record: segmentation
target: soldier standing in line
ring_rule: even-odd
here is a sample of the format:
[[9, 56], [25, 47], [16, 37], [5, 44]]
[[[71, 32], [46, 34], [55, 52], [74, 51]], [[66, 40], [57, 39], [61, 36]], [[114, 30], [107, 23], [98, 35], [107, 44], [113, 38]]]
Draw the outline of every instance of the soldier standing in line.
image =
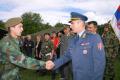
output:
[[[65, 28], [63, 30], [64, 34], [61, 36], [60, 43], [60, 57], [62, 57], [62, 56], [65, 52], [67, 50], [69, 43], [68, 45], [69, 39], [73, 37], [70, 32], [70, 25], [65, 24]], [[71, 62], [69, 62], [65, 64], [60, 68], [61, 80], [69, 80], [73, 77], [70, 76], [72, 76], [72, 72], [71, 67], [72, 69], [71, 64]]]
[[91, 21], [87, 23], [87, 25], [86, 30], [87, 30], [92, 33], [95, 34], [97, 34], [97, 22], [95, 21]]
[[40, 53], [42, 43], [42, 39], [41, 35], [37, 35], [36, 37], [35, 48], [35, 58], [39, 60], [41, 59], [41, 51]]
[[25, 40], [24, 45], [25, 50], [25, 54], [30, 57], [32, 57], [33, 47], [34, 49], [34, 43], [31, 38], [31, 35], [27, 35], [27, 40]]
[[115, 78], [115, 70], [114, 65], [115, 59], [118, 53], [119, 43], [118, 45], [119, 42], [116, 36], [112, 31], [110, 25], [111, 24], [105, 24], [104, 31], [102, 35], [102, 39], [105, 47], [106, 59], [106, 63], [105, 76], [104, 75], [105, 80], [114, 80]]
[[[50, 39], [50, 34], [49, 33], [45, 33], [44, 35], [44, 39], [41, 46], [41, 50], [40, 51], [42, 56], [42, 60], [45, 61], [49, 60], [53, 58], [54, 46]], [[42, 70], [42, 72], [40, 69], [41, 75], [45, 75], [47, 71], [46, 70]]]
[[16, 18], [12, 18], [8, 20], [7, 21], [5, 24], [6, 29], [8, 30], [8, 36], [4, 37], [0, 42], [0, 50], [2, 54], [1, 53], [2, 61], [1, 67], [0, 69], [1, 73], [0, 76], [0, 80], [20, 80], [19, 71], [19, 67], [21, 67], [29, 69], [37, 70], [43, 67], [44, 67], [44, 61], [37, 60], [29, 57], [25, 56], [20, 50], [19, 44], [18, 37], [22, 35], [21, 34], [23, 30], [23, 28], [22, 19], [18, 17], [14, 17]]
[[50, 59], [52, 59], [52, 55], [54, 51], [54, 46], [50, 39], [50, 34], [49, 33], [45, 33], [44, 36], [44, 40], [41, 46], [41, 48], [42, 60], [46, 61]]

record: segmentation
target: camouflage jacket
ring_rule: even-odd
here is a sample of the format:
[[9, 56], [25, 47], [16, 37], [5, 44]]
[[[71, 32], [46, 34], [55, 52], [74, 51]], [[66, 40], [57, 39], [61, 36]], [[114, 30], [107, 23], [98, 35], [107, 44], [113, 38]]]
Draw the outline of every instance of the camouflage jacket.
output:
[[107, 32], [106, 35], [105, 33], [103, 37], [102, 35], [102, 39], [104, 44], [106, 55], [107, 57], [111, 57], [117, 55], [118, 54], [119, 42], [119, 41], [116, 36], [113, 32]]
[[41, 49], [41, 53], [44, 55], [48, 53], [52, 52], [53, 48], [54, 48], [53, 44], [49, 39], [48, 41], [44, 41], [42, 44]]
[[115, 47], [119, 45], [119, 42], [115, 34], [111, 32], [108, 32], [102, 37], [105, 48], [111, 48]]
[[0, 76], [0, 80], [19, 80], [18, 76], [20, 75], [18, 75], [19, 71], [19, 67], [21, 67], [29, 69], [37, 70], [45, 66], [43, 65], [46, 64], [42, 61], [37, 60], [26, 56], [20, 51], [19, 45], [19, 41], [17, 39], [13, 38], [12, 37], [8, 35], [9, 36], [4, 37], [0, 42], [0, 50], [2, 54], [1, 53], [2, 62], [1, 66], [3, 67], [0, 69], [1, 73]]

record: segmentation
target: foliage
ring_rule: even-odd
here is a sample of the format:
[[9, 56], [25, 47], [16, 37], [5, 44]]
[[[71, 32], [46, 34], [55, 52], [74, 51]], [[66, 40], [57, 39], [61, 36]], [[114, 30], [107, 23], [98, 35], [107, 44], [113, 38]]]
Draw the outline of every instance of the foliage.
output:
[[23, 34], [25, 35], [28, 34], [32, 34], [38, 32], [42, 30], [47, 29], [52, 26], [48, 23], [47, 24], [43, 24], [43, 20], [41, 16], [39, 16], [41, 15], [37, 13], [27, 12], [22, 15], [23, 20], [24, 30]]
[[101, 36], [104, 30], [104, 25], [98, 25], [98, 31], [97, 31]]
[[4, 25], [5, 27], [5, 25], [3, 21], [1, 19], [0, 21], [0, 29], [5, 29]]
[[41, 30], [45, 30], [46, 29], [52, 28], [52, 26], [48, 23], [44, 24], [43, 23], [43, 27], [42, 25]]
[[54, 27], [64, 27], [64, 24], [60, 23], [56, 23]]

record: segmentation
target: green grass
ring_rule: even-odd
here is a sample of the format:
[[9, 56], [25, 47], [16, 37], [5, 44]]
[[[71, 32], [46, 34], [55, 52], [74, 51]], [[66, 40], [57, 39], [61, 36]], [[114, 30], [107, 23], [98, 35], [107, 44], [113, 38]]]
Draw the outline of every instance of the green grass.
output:
[[[45, 75], [43, 76], [41, 75], [37, 72], [33, 70], [30, 70], [24, 69], [20, 71], [21, 76], [22, 80], [51, 80], [51, 72], [49, 72]], [[56, 79], [56, 80], [60, 80], [59, 74], [57, 74]]]
[[120, 58], [118, 59], [116, 59], [115, 66], [116, 77], [115, 80], [120, 80]]
[[44, 76], [40, 76], [37, 72], [36, 74], [36, 71], [28, 70], [22, 70], [21, 73], [22, 80], [49, 80], [50, 78], [50, 76], [48, 75]]
[[[20, 72], [22, 80], [51, 80], [51, 73], [49, 72], [46, 74], [48, 75], [42, 76], [40, 74], [33, 70], [23, 69], [21, 69]], [[116, 76], [115, 80], [120, 80], [120, 59], [116, 59], [115, 66]], [[57, 76], [56, 80], [60, 80], [60, 76], [58, 73]]]
[[[21, 71], [22, 79], [23, 80], [51, 80], [51, 78], [50, 71], [47, 75], [43, 76], [42, 76], [37, 73], [35, 72], [37, 71], [29, 70], [26, 69]], [[115, 66], [116, 76], [115, 80], [120, 80], [120, 59], [116, 59]], [[60, 80], [60, 77], [58, 73], [56, 80]]]

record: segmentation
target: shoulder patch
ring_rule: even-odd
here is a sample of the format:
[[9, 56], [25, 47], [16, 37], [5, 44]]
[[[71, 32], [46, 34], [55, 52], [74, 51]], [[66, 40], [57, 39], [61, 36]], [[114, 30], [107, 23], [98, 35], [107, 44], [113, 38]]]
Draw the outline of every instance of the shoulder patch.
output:
[[9, 45], [9, 42], [6, 42], [6, 45]]
[[10, 42], [8, 41], [10, 41], [8, 36], [5, 36], [1, 41], [2, 45], [6, 44], [4, 45], [10, 45]]
[[98, 50], [102, 50], [103, 49], [103, 45], [102, 42], [99, 42], [97, 45]]

